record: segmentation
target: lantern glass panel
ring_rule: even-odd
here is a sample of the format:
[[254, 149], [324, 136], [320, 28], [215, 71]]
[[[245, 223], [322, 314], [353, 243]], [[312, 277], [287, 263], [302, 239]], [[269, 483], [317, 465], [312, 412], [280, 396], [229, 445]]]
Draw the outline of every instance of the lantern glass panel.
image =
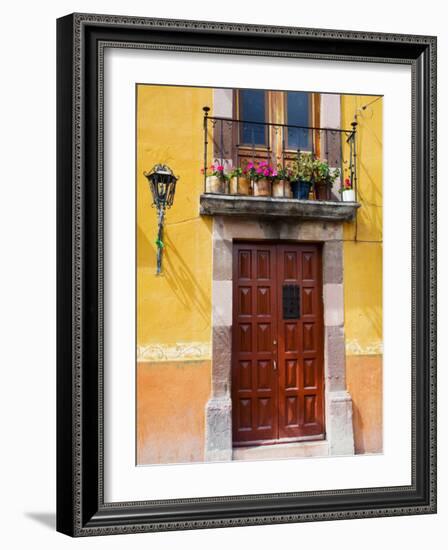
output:
[[155, 206], [164, 208], [172, 206], [177, 179], [169, 168], [161, 165], [156, 165], [153, 169], [151, 173], [145, 173], [150, 185], [151, 192], [153, 197], [153, 202]]

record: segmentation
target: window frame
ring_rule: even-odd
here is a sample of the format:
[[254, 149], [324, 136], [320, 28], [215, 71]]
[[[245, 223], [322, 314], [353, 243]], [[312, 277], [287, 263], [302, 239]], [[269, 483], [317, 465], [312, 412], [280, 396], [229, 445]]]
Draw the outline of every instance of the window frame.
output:
[[[267, 139], [264, 145], [245, 144], [242, 139], [242, 132], [239, 124], [235, 124], [233, 130], [233, 161], [235, 165], [241, 165], [241, 159], [258, 161], [271, 159], [275, 156], [277, 163], [280, 158], [283, 165], [297, 158], [297, 149], [288, 147], [286, 131], [284, 143], [277, 143], [277, 148], [273, 149], [275, 130], [273, 126], [266, 126]], [[287, 124], [287, 91], [271, 90], [263, 90], [265, 94], [265, 122], [283, 124]], [[310, 121], [310, 127], [320, 127], [320, 94], [315, 92], [307, 92], [311, 96], [309, 117]], [[233, 119], [238, 120], [244, 120], [241, 105], [240, 93], [248, 88], [233, 89]], [[319, 131], [314, 131], [310, 148], [302, 150], [320, 157], [321, 147], [321, 139]]]
[[[320, 94], [311, 92], [304, 92], [309, 94], [308, 119], [308, 126], [317, 128], [320, 127]], [[307, 148], [300, 149], [301, 151], [310, 153], [313, 152], [319, 156], [316, 151], [317, 145], [319, 143], [319, 153], [320, 151], [320, 131], [314, 131], [311, 135], [311, 142]], [[289, 90], [284, 92], [281, 92], [283, 96], [283, 123], [288, 125], [288, 107], [287, 103]], [[288, 137], [288, 131], [285, 134], [285, 153], [295, 153], [298, 149], [289, 146]]]
[[[242, 148], [254, 148], [259, 150], [268, 149], [270, 141], [268, 134], [269, 130], [268, 126], [264, 126], [265, 140], [265, 144], [259, 144], [245, 143], [243, 139], [243, 130], [239, 123], [236, 127], [236, 139], [235, 143]], [[246, 88], [242, 88], [240, 89], [234, 89], [233, 114], [233, 118], [237, 120], [244, 120], [244, 115], [242, 112], [241, 92], [250, 89]], [[265, 118], [264, 123], [269, 122], [270, 108], [271, 99], [269, 90], [255, 89], [254, 90], [264, 91], [265, 100]]]

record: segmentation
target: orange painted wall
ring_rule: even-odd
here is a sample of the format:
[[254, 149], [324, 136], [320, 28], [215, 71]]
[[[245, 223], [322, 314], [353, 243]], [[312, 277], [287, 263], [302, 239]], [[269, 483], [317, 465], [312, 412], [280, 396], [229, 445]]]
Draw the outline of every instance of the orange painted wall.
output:
[[203, 461], [204, 457], [205, 425], [204, 413], [205, 409], [204, 405], [210, 394], [210, 360], [199, 360], [198, 361], [140, 362], [137, 367], [137, 464], [178, 463]]
[[347, 386], [353, 401], [353, 424], [356, 453], [377, 453], [382, 452], [383, 448], [382, 434], [383, 430], [382, 407], [382, 355], [348, 355], [346, 359], [346, 374]]

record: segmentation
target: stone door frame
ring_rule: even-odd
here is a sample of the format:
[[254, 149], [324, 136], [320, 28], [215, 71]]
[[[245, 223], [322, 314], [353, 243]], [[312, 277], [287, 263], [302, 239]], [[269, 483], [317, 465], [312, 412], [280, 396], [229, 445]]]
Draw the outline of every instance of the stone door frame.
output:
[[324, 324], [324, 365], [326, 437], [329, 455], [354, 455], [354, 445], [352, 419], [352, 399], [346, 388], [345, 367], [343, 261], [343, 228], [341, 222], [249, 220], [216, 215], [213, 219], [212, 240], [213, 279], [212, 284], [212, 341], [211, 396], [206, 405], [205, 418], [205, 461], [232, 461], [232, 401], [231, 397], [232, 343], [232, 306], [233, 284], [232, 257], [233, 241], [239, 239], [322, 243], [322, 261]]

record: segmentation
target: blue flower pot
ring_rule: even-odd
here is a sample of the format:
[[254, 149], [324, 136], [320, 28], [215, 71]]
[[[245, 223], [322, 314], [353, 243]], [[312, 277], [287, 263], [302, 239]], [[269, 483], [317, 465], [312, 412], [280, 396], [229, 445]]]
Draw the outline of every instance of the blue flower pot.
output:
[[311, 182], [300, 180], [296, 181], [292, 181], [291, 186], [292, 194], [293, 198], [305, 200], [308, 199], [309, 194], [311, 187]]

